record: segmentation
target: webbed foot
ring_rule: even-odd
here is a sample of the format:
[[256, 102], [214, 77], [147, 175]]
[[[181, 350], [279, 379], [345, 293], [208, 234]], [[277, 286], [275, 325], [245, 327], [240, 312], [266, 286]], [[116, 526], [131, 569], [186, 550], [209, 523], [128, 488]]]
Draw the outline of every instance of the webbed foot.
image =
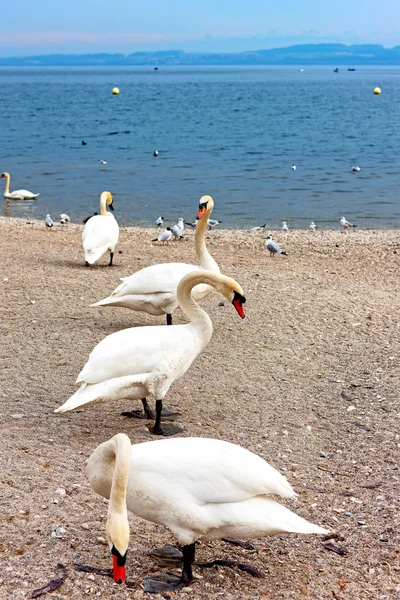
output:
[[184, 430], [183, 428], [177, 425], [165, 423], [161, 426], [160, 424], [158, 427], [156, 425], [152, 426], [148, 425], [148, 429], [152, 434], [166, 437], [178, 434], [183, 432]]
[[155, 576], [151, 578], [146, 578], [143, 580], [144, 586], [144, 592], [151, 593], [160, 593], [180, 590], [185, 587], [189, 585], [189, 582], [184, 581], [182, 578], [171, 574], [164, 574], [166, 575]]
[[[143, 411], [139, 410], [130, 411], [122, 412], [120, 415], [129, 418], [135, 418], [151, 420], [155, 420], [156, 416], [155, 411], [148, 409], [145, 414]], [[182, 414], [178, 410], [163, 409], [161, 412], [161, 419], [165, 420], [169, 420], [171, 421], [175, 419]]]
[[183, 562], [183, 555], [182, 551], [178, 548], [169, 544], [165, 544], [164, 546], [155, 549], [149, 552], [149, 555], [160, 559], [167, 562], [173, 561], [174, 562]]

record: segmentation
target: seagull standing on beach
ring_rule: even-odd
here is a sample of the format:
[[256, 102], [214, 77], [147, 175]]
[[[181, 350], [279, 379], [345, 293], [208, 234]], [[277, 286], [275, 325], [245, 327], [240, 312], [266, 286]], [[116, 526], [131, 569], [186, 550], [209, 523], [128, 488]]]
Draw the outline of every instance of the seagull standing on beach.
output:
[[266, 237], [265, 246], [270, 253], [270, 256], [275, 256], [275, 254], [281, 254], [287, 256], [287, 253], [283, 250], [281, 249], [277, 243], [273, 241], [271, 236], [270, 235]]
[[60, 216], [61, 224], [69, 223], [70, 222], [70, 218], [67, 214], [63, 213], [58, 216]]
[[265, 229], [266, 225], [267, 224], [262, 224], [264, 225], [252, 227], [250, 230], [251, 231], [260, 231]]
[[175, 239], [181, 239], [183, 238], [183, 234], [181, 229], [179, 225], [177, 224], [175, 224], [171, 229], [172, 233], [175, 237]]
[[177, 222], [177, 226], [180, 228], [182, 233], [183, 233], [185, 227], [185, 223], [183, 218], [179, 218]]
[[156, 220], [156, 224], [157, 228], [162, 227], [164, 223], [164, 218], [165, 217], [161, 216]]
[[346, 231], [349, 227], [357, 227], [357, 226], [352, 224], [348, 221], [346, 219], [343, 215], [340, 219], [340, 223], [342, 227], [342, 231]]
[[288, 232], [289, 230], [288, 226], [286, 221], [283, 221], [282, 223], [281, 230], [285, 232]]
[[47, 214], [45, 220], [45, 226], [48, 228], [52, 228], [54, 225], [54, 223], [52, 219], [51, 218], [50, 214]]
[[152, 242], [160, 241], [161, 242], [164, 244], [170, 240], [172, 236], [172, 231], [170, 227], [167, 227], [158, 237], [158, 238], [153, 239]]
[[312, 221], [309, 226], [309, 230], [312, 231], [316, 231], [317, 229], [317, 227], [313, 221]]
[[209, 219], [208, 224], [208, 228], [209, 230], [213, 229], [218, 225], [222, 223], [221, 221], [212, 219]]

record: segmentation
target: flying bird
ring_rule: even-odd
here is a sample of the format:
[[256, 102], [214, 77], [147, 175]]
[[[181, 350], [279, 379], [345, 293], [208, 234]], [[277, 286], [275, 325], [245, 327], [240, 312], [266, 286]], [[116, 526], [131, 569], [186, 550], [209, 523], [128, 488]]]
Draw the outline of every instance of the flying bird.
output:
[[275, 256], [275, 254], [281, 254], [287, 256], [287, 253], [283, 250], [281, 249], [277, 243], [273, 241], [271, 236], [269, 234], [266, 239], [265, 246], [268, 250], [270, 252], [270, 256]]

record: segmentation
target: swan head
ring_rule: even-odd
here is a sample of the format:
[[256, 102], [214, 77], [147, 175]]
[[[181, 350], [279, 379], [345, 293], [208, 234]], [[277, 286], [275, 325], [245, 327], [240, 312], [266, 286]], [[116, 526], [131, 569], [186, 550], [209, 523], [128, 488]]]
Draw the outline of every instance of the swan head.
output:
[[107, 539], [113, 559], [113, 578], [116, 583], [124, 583], [126, 576], [126, 560], [129, 542], [129, 524], [126, 512], [124, 513], [114, 512], [108, 515], [106, 530], [106, 535]]
[[9, 178], [10, 176], [8, 172], [5, 172], [1, 174], [0, 177], [1, 178]]
[[199, 204], [199, 208], [196, 219], [199, 220], [203, 217], [205, 213], [211, 214], [212, 211], [214, 207], [214, 202], [211, 196], [205, 195], [200, 198]]
[[232, 278], [220, 275], [218, 277], [218, 283], [214, 284], [214, 286], [228, 301], [232, 303], [241, 318], [244, 319], [245, 315], [243, 305], [247, 300], [243, 294], [243, 290], [239, 284]]
[[106, 202], [107, 205], [109, 206], [111, 211], [114, 211], [113, 198], [112, 194], [109, 192], [106, 191], [101, 194], [101, 199], [105, 198]]

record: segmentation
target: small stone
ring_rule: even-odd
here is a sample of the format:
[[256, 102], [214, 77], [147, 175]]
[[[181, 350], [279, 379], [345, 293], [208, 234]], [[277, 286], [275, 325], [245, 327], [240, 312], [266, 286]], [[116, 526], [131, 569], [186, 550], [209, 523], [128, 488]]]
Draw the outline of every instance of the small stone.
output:
[[3, 280], [5, 282], [7, 282], [9, 280], [8, 277], [4, 277]]
[[54, 498], [50, 501], [54, 504], [58, 504], [59, 502], [60, 501], [56, 498]]
[[107, 542], [105, 538], [101, 536], [97, 537], [97, 542], [104, 545], [107, 545]]
[[347, 511], [345, 512], [345, 516], [349, 517], [353, 514], [351, 512]]
[[312, 427], [309, 425], [307, 425], [306, 428], [307, 431], [310, 432], [312, 431]]
[[62, 488], [57, 488], [55, 492], [57, 494], [61, 496], [65, 496], [66, 494], [66, 490]]
[[51, 537], [58, 539], [63, 539], [63, 537], [66, 533], [66, 529], [62, 527], [61, 527], [54, 529], [51, 533]]
[[76, 484], [72, 484], [72, 488], [75, 489], [77, 489], [81, 487], [81, 485], [79, 484], [74, 483]]
[[316, 560], [317, 564], [321, 565], [324, 564], [324, 559], [320, 558], [317, 558]]
[[327, 458], [327, 455], [325, 453], [321, 451], [320, 453], [319, 451], [319, 456], [323, 458]]
[[34, 300], [32, 300], [30, 301], [33, 306], [36, 302], [35, 300]]
[[356, 407], [353, 405], [352, 405], [347, 408], [347, 412], [352, 412], [356, 410]]
[[89, 530], [89, 525], [86, 523], [82, 523], [81, 526], [83, 529], [88, 530]]
[[92, 581], [95, 581], [95, 578], [93, 574], [89, 574], [87, 578]]
[[17, 414], [13, 414], [12, 413], [11, 418], [16, 419], [20, 419], [24, 417], [24, 414], [20, 413], [15, 413]]
[[44, 510], [48, 508], [48, 506], [44, 504], [40, 507]]
[[193, 590], [193, 588], [189, 587], [185, 587], [181, 589], [181, 592], [188, 593], [192, 592]]
[[283, 430], [282, 433], [282, 435], [287, 436], [289, 435], [289, 432], [287, 430]]
[[366, 525], [366, 521], [364, 520], [359, 520], [357, 521], [358, 525], [359, 525], [361, 526]]

